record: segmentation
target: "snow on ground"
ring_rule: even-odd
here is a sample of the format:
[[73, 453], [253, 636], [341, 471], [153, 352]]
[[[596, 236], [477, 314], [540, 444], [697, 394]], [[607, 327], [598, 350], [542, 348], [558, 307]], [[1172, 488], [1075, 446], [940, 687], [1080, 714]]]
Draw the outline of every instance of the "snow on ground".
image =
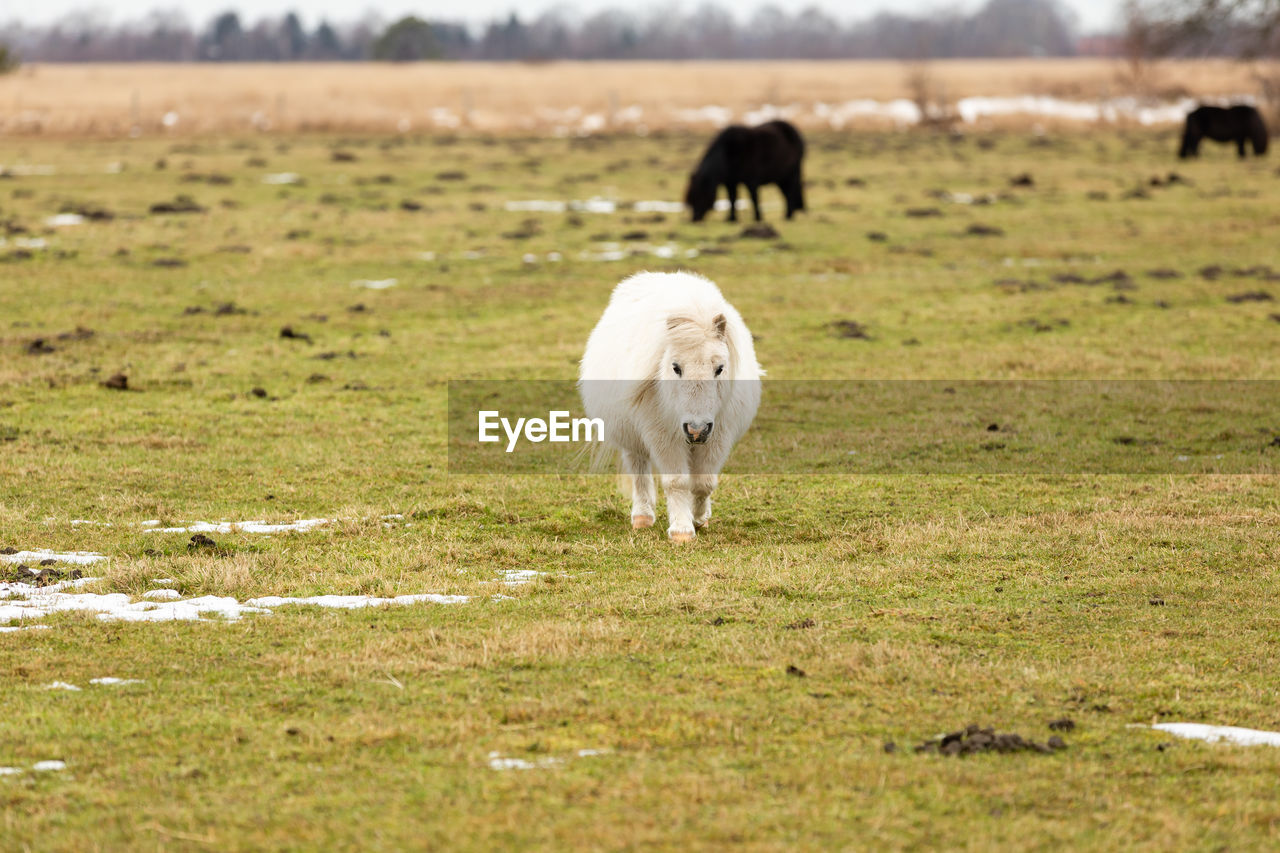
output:
[[[128, 679], [108, 676], [90, 679], [90, 684], [108, 686], [119, 686], [144, 683], [142, 679]], [[45, 686], [45, 690], [61, 690], [75, 692], [79, 692], [83, 689], [78, 686], [70, 683], [59, 681], [55, 681]]]
[[308, 597], [287, 597], [273, 596], [261, 597], [248, 600], [246, 604], [252, 606], [266, 608], [292, 604], [344, 609], [355, 609], [374, 606], [397, 605], [404, 605], [422, 602], [445, 604], [467, 603], [470, 599], [469, 595], [409, 594], [388, 598], [376, 597], [364, 595], [324, 595]]
[[301, 532], [331, 523], [333, 519], [321, 518], [315, 518], [286, 523], [267, 523], [262, 521], [220, 522], [197, 522], [179, 527], [148, 527], [144, 532], [153, 533], [221, 533], [225, 534], [235, 532], [269, 534], [283, 532]]
[[58, 562], [71, 563], [85, 565], [107, 559], [106, 555], [90, 552], [81, 551], [69, 552], [58, 552], [42, 549], [31, 551], [21, 551], [11, 554], [0, 554], [0, 561], [14, 564], [21, 563], [38, 563], [45, 560], [54, 560]]
[[123, 678], [108, 676], [90, 679], [90, 684], [110, 686], [121, 686], [145, 683], [142, 679]]
[[[347, 609], [428, 603], [446, 605], [470, 602], [471, 596], [428, 593], [381, 597], [368, 595], [264, 596], [240, 602], [236, 598], [210, 595], [184, 599], [173, 578], [151, 579], [158, 588], [143, 592], [138, 600], [129, 594], [84, 592], [79, 589], [101, 579], [91, 577], [68, 580], [44, 586], [18, 581], [0, 583], [0, 633], [49, 628], [45, 625], [30, 623], [55, 613], [73, 611], [93, 612], [102, 621], [162, 622], [202, 620], [212, 618], [235, 621], [245, 614], [272, 613], [271, 608], [292, 605]], [[158, 520], [143, 521], [137, 526], [146, 533], [257, 533], [304, 532], [331, 523], [333, 519], [315, 518], [283, 523], [256, 521], [228, 522], [196, 522], [177, 527], [161, 527]], [[82, 551], [62, 552], [40, 549], [0, 555], [0, 563], [37, 563], [48, 560], [86, 565], [108, 559], [106, 555]], [[525, 585], [543, 573], [535, 570], [505, 570], [493, 581], [507, 586]], [[402, 514], [382, 515], [384, 526], [404, 518]], [[77, 690], [75, 686], [56, 683], [49, 688]], [[81, 519], [73, 521], [74, 526], [93, 525], [98, 523]], [[492, 600], [504, 600], [511, 596], [493, 595]], [[108, 679], [92, 683], [113, 683]]]
[[535, 212], [560, 213], [571, 211], [601, 214], [611, 214], [616, 213], [619, 207], [618, 202], [602, 197], [593, 197], [583, 200], [572, 200], [568, 201], [539, 199], [527, 200], [512, 200], [504, 203], [504, 209], [510, 212]]
[[[487, 762], [490, 768], [494, 770], [522, 770], [545, 769], [564, 764], [566, 759], [552, 756], [546, 756], [531, 760], [512, 757], [504, 757], [497, 751], [488, 753]], [[573, 757], [591, 757], [605, 754], [608, 750], [590, 749], [581, 749], [574, 752]]]
[[1183, 738], [1201, 740], [1212, 743], [1223, 741], [1239, 745], [1250, 746], [1261, 745], [1280, 746], [1280, 732], [1260, 730], [1239, 727], [1194, 723], [1159, 723], [1152, 728]]
[[887, 122], [899, 127], [915, 125], [926, 119], [938, 120], [953, 115], [965, 124], [976, 124], [991, 118], [1022, 116], [1095, 123], [1113, 123], [1124, 120], [1133, 121], [1145, 126], [1182, 122], [1189, 111], [1202, 103], [1253, 103], [1255, 99], [1247, 95], [1163, 101], [1123, 97], [1076, 101], [1041, 95], [969, 96], [958, 100], [951, 109], [931, 106], [926, 113], [917, 103], [907, 99], [880, 100], [861, 98], [838, 103], [817, 102], [807, 105], [797, 103], [782, 105], [764, 104], [736, 115], [730, 108], [718, 105], [707, 105], [699, 108], [675, 110], [671, 115], [677, 123], [720, 127], [735, 122], [751, 125], [778, 118], [798, 121], [801, 125], [822, 124], [837, 130], [859, 121]]
[[[46, 772], [61, 771], [66, 769], [66, 763], [60, 760], [44, 760], [36, 762], [32, 765], [31, 770], [35, 772]], [[25, 772], [22, 768], [11, 766], [0, 766], [0, 776], [13, 776], [20, 775]]]
[[538, 577], [546, 574], [545, 572], [529, 569], [510, 569], [501, 571], [501, 576], [498, 581], [504, 585], [509, 586], [514, 586], [523, 585], [531, 582]]
[[122, 593], [97, 594], [77, 592], [76, 587], [99, 580], [94, 577], [39, 587], [24, 583], [0, 583], [0, 623], [22, 622], [42, 618], [57, 612], [80, 611], [95, 612], [99, 620], [145, 622], [191, 621], [214, 617], [236, 622], [243, 614], [272, 612], [270, 608], [286, 605], [305, 605], [348, 609], [421, 603], [456, 604], [469, 602], [470, 597], [461, 595], [417, 594], [387, 598], [363, 595], [328, 595], [308, 597], [267, 596], [240, 602], [233, 597], [209, 596], [186, 598], [167, 596], [165, 601], [150, 600], [145, 593], [143, 600], [135, 601], [130, 595]]

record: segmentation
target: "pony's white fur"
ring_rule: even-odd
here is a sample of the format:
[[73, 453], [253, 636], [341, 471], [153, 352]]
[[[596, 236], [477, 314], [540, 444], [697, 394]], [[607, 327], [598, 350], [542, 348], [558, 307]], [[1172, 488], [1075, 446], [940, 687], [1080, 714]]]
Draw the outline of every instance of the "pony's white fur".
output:
[[653, 473], [659, 473], [667, 500], [670, 539], [689, 542], [711, 517], [711, 496], [729, 452], [751, 424], [760, 402], [760, 370], [750, 333], [738, 312], [727, 302], [714, 283], [696, 274], [682, 273], [637, 273], [618, 284], [604, 313], [589, 338], [581, 364], [579, 386], [587, 416], [604, 420], [606, 442], [620, 452], [624, 481], [631, 490], [633, 528], [651, 527], [655, 518], [656, 492]]

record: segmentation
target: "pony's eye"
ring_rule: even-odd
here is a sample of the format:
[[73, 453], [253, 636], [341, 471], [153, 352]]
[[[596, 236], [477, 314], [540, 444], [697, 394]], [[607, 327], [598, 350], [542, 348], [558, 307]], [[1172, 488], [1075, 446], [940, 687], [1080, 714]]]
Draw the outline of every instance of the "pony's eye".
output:
[[717, 376], [721, 375], [725, 366], [721, 365], [716, 367], [714, 375]]
[[673, 370], [677, 376], [682, 376], [682, 370], [679, 364], [673, 362], [672, 366]]

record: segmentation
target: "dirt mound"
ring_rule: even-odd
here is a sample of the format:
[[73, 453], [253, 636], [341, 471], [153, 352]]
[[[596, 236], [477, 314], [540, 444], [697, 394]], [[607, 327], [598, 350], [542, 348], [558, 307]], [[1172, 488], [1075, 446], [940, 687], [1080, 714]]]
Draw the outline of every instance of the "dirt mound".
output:
[[1017, 733], [998, 733], [991, 727], [984, 728], [972, 723], [964, 729], [952, 732], [941, 737], [923, 741], [913, 749], [917, 754], [930, 753], [952, 756], [992, 752], [1001, 753], [1034, 752], [1048, 755], [1066, 748], [1066, 744], [1060, 736], [1054, 735], [1043, 743], [1028, 739]]

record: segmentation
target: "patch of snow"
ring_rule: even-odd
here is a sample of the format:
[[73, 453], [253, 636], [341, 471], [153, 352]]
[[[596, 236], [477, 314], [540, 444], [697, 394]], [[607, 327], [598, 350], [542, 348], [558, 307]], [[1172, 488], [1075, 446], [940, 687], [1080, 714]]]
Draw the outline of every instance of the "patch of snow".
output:
[[142, 599], [153, 601], [169, 601], [181, 599], [181, 593], [177, 590], [169, 588], [163, 588], [161, 589], [150, 590], [142, 594]]
[[569, 211], [603, 214], [612, 214], [617, 212], [618, 203], [610, 199], [596, 196], [582, 200], [572, 200], [568, 201], [539, 199], [527, 200], [512, 200], [504, 203], [504, 209], [509, 212], [528, 212], [561, 213]]
[[[97, 618], [104, 621], [156, 622], [173, 621], [192, 621], [211, 616], [218, 616], [228, 621], [236, 621], [245, 613], [271, 612], [265, 609], [240, 603], [231, 597], [205, 596], [165, 603], [143, 601], [134, 603], [128, 602], [128, 596], [121, 596], [126, 602], [116, 604], [110, 608], [84, 608], [89, 609], [102, 609]], [[100, 596], [105, 599], [114, 596]]]
[[552, 767], [562, 763], [561, 759], [550, 757], [539, 758], [535, 761], [529, 761], [524, 759], [501, 756], [499, 752], [490, 752], [488, 756], [488, 766], [494, 770], [522, 770], [543, 769]]
[[752, 126], [776, 119], [791, 119], [799, 112], [799, 106], [794, 104], [781, 107], [770, 104], [763, 104], [758, 108], [744, 113], [742, 121], [747, 125]]
[[635, 212], [654, 213], [682, 213], [686, 207], [682, 202], [672, 201], [650, 200], [643, 200], [633, 203], [632, 208]]
[[630, 251], [619, 249], [610, 249], [595, 253], [587, 252], [581, 253], [580, 257], [585, 260], [604, 261], [617, 261], [624, 260], [630, 256]]
[[453, 129], [461, 125], [461, 118], [447, 108], [441, 107], [437, 107], [430, 110], [428, 115], [432, 123], [437, 127]]
[[105, 170], [107, 174], [118, 174], [124, 171], [124, 165], [118, 161], [114, 161], [107, 164]]
[[233, 621], [245, 612], [263, 612], [258, 608], [242, 605], [234, 599], [209, 596], [165, 603], [145, 601], [133, 602], [130, 596], [122, 593], [101, 594], [64, 592], [101, 579], [85, 578], [74, 581], [65, 581], [43, 588], [24, 583], [0, 583], [0, 596], [12, 596], [0, 602], [0, 623], [41, 618], [57, 612], [80, 611], [96, 612], [99, 619], [129, 621], [159, 621], [192, 620], [211, 615], [218, 615]]
[[344, 609], [355, 609], [374, 606], [403, 605], [425, 602], [440, 604], [467, 603], [471, 597], [463, 595], [411, 594], [387, 598], [362, 595], [324, 595], [308, 597], [292, 597], [270, 596], [251, 599], [245, 603], [252, 606], [269, 608], [292, 604]]
[[709, 124], [721, 126], [731, 123], [733, 119], [733, 111], [727, 107], [716, 105], [708, 105], [698, 108], [677, 110], [674, 116], [677, 121], [690, 124]]
[[[564, 759], [552, 756], [546, 756], [531, 760], [513, 757], [504, 757], [497, 751], [488, 753], [487, 760], [490, 769], [502, 771], [509, 770], [524, 770], [545, 769], [564, 764]], [[588, 749], [580, 749], [573, 754], [577, 757], [591, 757], [605, 754], [608, 750]]]
[[59, 227], [74, 226], [82, 224], [85, 220], [81, 214], [75, 213], [61, 213], [45, 219], [45, 225], [52, 227]]
[[56, 168], [51, 165], [41, 165], [16, 164], [9, 166], [0, 166], [0, 174], [6, 174], [16, 176], [47, 176], [56, 174]]
[[24, 771], [20, 768], [8, 766], [0, 766], [0, 776], [16, 775], [20, 774]]
[[141, 522], [139, 526], [144, 528], [151, 527], [158, 527], [163, 523], [159, 520], [153, 519]]
[[162, 585], [170, 585], [176, 583], [176, 580], [171, 578], [155, 578], [151, 580], [151, 584]]
[[924, 116], [916, 103], [906, 99], [896, 99], [885, 102], [869, 99], [854, 99], [840, 104], [832, 105], [820, 102], [814, 106], [814, 114], [834, 129], [841, 129], [852, 120], [869, 118], [890, 121], [898, 125], [911, 125], [918, 124]]
[[20, 551], [16, 553], [0, 555], [0, 562], [16, 563], [35, 562], [50, 559], [60, 562], [85, 565], [108, 559], [106, 555], [83, 551], [67, 552], [56, 552], [49, 550], [42, 549], [33, 551]]
[[32, 769], [37, 772], [45, 772], [60, 771], [66, 768], [65, 762], [58, 760], [45, 760], [34, 763]]
[[1212, 743], [1222, 741], [1245, 746], [1266, 745], [1280, 747], [1280, 732], [1260, 730], [1239, 727], [1192, 723], [1161, 723], [1151, 727], [1182, 738], [1200, 740]]
[[288, 172], [265, 175], [262, 179], [262, 183], [272, 185], [283, 185], [296, 184], [301, 182], [301, 177], [296, 173]]
[[545, 200], [540, 200], [508, 201], [504, 203], [504, 209], [510, 212], [538, 212], [561, 213], [567, 211], [568, 205], [565, 201]]
[[286, 523], [268, 523], [261, 521], [223, 522], [196, 522], [183, 527], [149, 528], [144, 532], [151, 533], [221, 533], [225, 534], [235, 532], [268, 534], [284, 532], [304, 532], [329, 523], [332, 519], [322, 518], [315, 518]]
[[397, 285], [399, 281], [395, 278], [388, 278], [380, 280], [355, 280], [350, 283], [352, 287], [362, 288], [374, 290], [381, 290], [388, 289]]
[[613, 121], [618, 124], [634, 124], [640, 122], [643, 118], [643, 108], [639, 105], [630, 105], [616, 111], [613, 116]]
[[582, 201], [575, 201], [570, 203], [570, 208], [576, 211], [603, 214], [614, 214], [617, 210], [617, 203], [611, 200], [600, 197], [593, 197]]
[[512, 586], [523, 585], [531, 582], [536, 578], [546, 574], [545, 572], [529, 569], [519, 570], [510, 569], [501, 571], [501, 576], [497, 581], [505, 585]]
[[62, 690], [79, 692], [81, 688], [73, 684], [60, 681], [55, 681], [45, 686], [45, 690]]
[[90, 679], [91, 684], [110, 686], [119, 686], [145, 683], [142, 679], [130, 679], [107, 676], [103, 677]]

